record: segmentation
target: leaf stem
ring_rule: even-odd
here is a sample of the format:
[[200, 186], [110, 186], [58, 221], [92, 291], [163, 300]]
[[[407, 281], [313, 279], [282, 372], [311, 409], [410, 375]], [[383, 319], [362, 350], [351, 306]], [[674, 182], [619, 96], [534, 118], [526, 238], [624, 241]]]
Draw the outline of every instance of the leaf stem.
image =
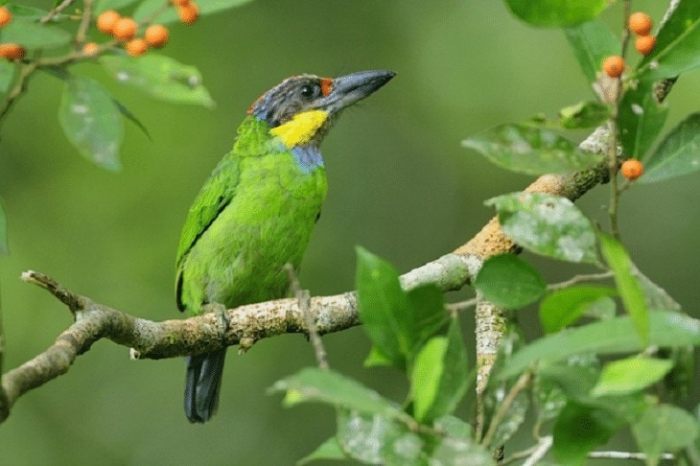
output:
[[519, 394], [529, 386], [532, 379], [532, 373], [528, 370], [521, 375], [506, 396], [496, 411], [489, 425], [489, 427], [481, 442], [485, 446], [489, 446], [495, 435], [498, 427], [509, 411], [511, 406]]

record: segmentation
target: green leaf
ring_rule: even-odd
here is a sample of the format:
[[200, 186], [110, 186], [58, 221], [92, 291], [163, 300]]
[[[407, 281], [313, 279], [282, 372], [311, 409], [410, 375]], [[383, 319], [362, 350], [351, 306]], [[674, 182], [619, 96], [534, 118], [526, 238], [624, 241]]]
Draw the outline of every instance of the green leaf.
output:
[[375, 346], [378, 353], [398, 367], [403, 367], [407, 356], [411, 353], [413, 342], [410, 338], [413, 333], [407, 317], [410, 313], [408, 299], [406, 295], [401, 288], [398, 277], [398, 273], [389, 263], [361, 248], [357, 248], [357, 265], [356, 282], [358, 293], [358, 311], [365, 330]]
[[[629, 316], [622, 316], [555, 333], [536, 340], [515, 353], [499, 372], [498, 379], [504, 379], [517, 375], [537, 361], [544, 364], [563, 360], [573, 355], [587, 353], [610, 354], [641, 351], [645, 348]], [[700, 321], [679, 313], [650, 312], [649, 344], [661, 347], [680, 347], [688, 345], [700, 345]]]
[[630, 315], [638, 333], [644, 342], [648, 341], [649, 331], [649, 311], [646, 302], [646, 298], [639, 282], [633, 274], [633, 270], [634, 266], [631, 261], [627, 252], [624, 248], [621, 243], [611, 236], [601, 233], [601, 248], [603, 255], [614, 274], [617, 287], [623, 302], [626, 310]]
[[358, 308], [361, 322], [374, 345], [365, 365], [393, 365], [402, 369], [411, 361], [424, 342], [444, 326], [447, 316], [444, 307], [442, 294], [433, 284], [415, 288], [407, 293], [402, 290], [396, 270], [389, 263], [361, 248], [357, 248], [358, 262], [356, 278], [356, 284], [358, 291]]
[[661, 454], [667, 452], [674, 452], [691, 444], [698, 436], [698, 422], [690, 413], [674, 406], [662, 404], [647, 409], [640, 420], [631, 427], [639, 447], [647, 456], [647, 465], [654, 466], [658, 464]]
[[118, 109], [110, 96], [98, 82], [89, 78], [77, 76], [72, 76], [67, 82], [64, 90], [59, 111], [59, 120], [68, 139], [78, 150], [82, 155], [99, 166], [111, 170], [118, 170], [121, 166], [118, 158], [119, 150], [123, 135], [123, 122]]
[[[169, 8], [162, 10], [163, 0], [144, 0], [135, 11], [134, 17], [138, 22], [152, 18], [154, 14], [161, 10], [163, 12], [155, 17], [155, 21], [162, 24], [173, 22], [178, 20], [178, 16], [173, 8]], [[218, 12], [245, 4], [252, 0], [206, 0], [198, 3], [200, 13], [202, 16]]]
[[6, 215], [3, 206], [2, 202], [0, 202], [0, 255], [8, 255], [9, 253], [8, 241], [7, 232], [7, 224]]
[[489, 258], [485, 261], [474, 282], [475, 288], [489, 301], [500, 307], [508, 309], [519, 309], [537, 300], [545, 293], [546, 284], [537, 271], [525, 261], [512, 254], [504, 254]]
[[296, 465], [300, 466], [308, 464], [314, 461], [323, 460], [342, 460], [347, 459], [347, 455], [343, 451], [336, 437], [330, 437], [311, 453], [298, 461]]
[[547, 129], [520, 124], [505, 124], [490, 129], [462, 141], [462, 146], [475, 150], [495, 164], [511, 171], [534, 175], [539, 175], [549, 173], [570, 173], [593, 167], [602, 160], [602, 156], [583, 152], [572, 142]]
[[445, 326], [448, 319], [448, 315], [445, 311], [443, 294], [438, 287], [432, 284], [428, 284], [411, 289], [406, 293], [408, 298], [410, 309], [410, 317], [408, 317], [413, 323], [414, 335], [412, 338], [414, 342], [412, 354], [416, 352], [427, 340], [440, 332]]
[[643, 79], [654, 80], [667, 77], [674, 77], [684, 72], [700, 66], [700, 56], [697, 52], [700, 47], [700, 3], [695, 0], [682, 0], [658, 33], [656, 44], [653, 51], [639, 64], [638, 69]]
[[694, 113], [673, 129], [646, 162], [645, 173], [638, 182], [647, 183], [660, 181], [694, 172], [700, 169], [700, 113]]
[[553, 451], [556, 458], [565, 465], [585, 465], [587, 455], [592, 449], [607, 442], [610, 438], [623, 424], [621, 420], [612, 415], [609, 411], [570, 401], [561, 412], [554, 426], [553, 435], [554, 440]]
[[556, 332], [570, 325], [575, 322], [588, 311], [590, 307], [596, 303], [602, 298], [608, 297], [616, 295], [616, 291], [609, 287], [590, 285], [579, 285], [555, 291], [546, 296], [541, 302], [539, 310], [539, 315], [540, 321], [545, 332], [550, 333]]
[[431, 454], [429, 464], [431, 466], [494, 466], [495, 464], [491, 454], [480, 445], [470, 438], [464, 437], [457, 438], [449, 436], [439, 440]]
[[597, 16], [608, 6], [608, 0], [506, 0], [506, 3], [514, 15], [527, 22], [535, 26], [542, 27], [564, 27], [579, 24], [591, 20]]
[[51, 49], [61, 47], [69, 43], [71, 37], [69, 33], [59, 28], [52, 26], [39, 24], [32, 19], [25, 17], [15, 17], [10, 23], [2, 28], [2, 42], [10, 42], [19, 43], [28, 50], [43, 49]]
[[625, 157], [633, 157], [646, 162], [645, 155], [662, 129], [668, 113], [668, 107], [658, 102], [654, 93], [654, 82], [639, 82], [636, 88], [628, 89], [624, 94], [620, 104], [618, 121], [620, 125], [620, 137]]
[[452, 412], [466, 392], [468, 385], [468, 364], [466, 352], [458, 321], [454, 319], [451, 324], [447, 337], [434, 337], [426, 343], [416, 357], [411, 374], [411, 393], [414, 404], [414, 413], [417, 420], [423, 423]]
[[519, 245], [535, 253], [571, 262], [599, 263], [596, 251], [596, 235], [592, 224], [570, 200], [563, 197], [540, 193], [517, 192], [500, 196], [487, 200], [485, 204], [496, 208], [503, 231]]
[[539, 366], [533, 387], [534, 397], [538, 405], [537, 416], [541, 422], [548, 421], [557, 417], [566, 404], [569, 397], [574, 400], [586, 397], [597, 381], [600, 371], [600, 362], [595, 354], [583, 354], [570, 357], [563, 361]]
[[300, 403], [315, 401], [331, 404], [335, 406], [367, 413], [379, 414], [391, 418], [407, 419], [408, 415], [403, 412], [392, 402], [382, 397], [376, 392], [347, 377], [332, 371], [315, 368], [305, 368], [300, 371], [277, 382], [270, 388], [269, 392], [286, 392], [284, 402], [285, 406], [293, 406]]
[[[563, 108], [559, 112], [559, 118], [561, 126], [567, 129], [588, 128], [597, 126], [608, 119], [610, 115], [610, 111], [608, 106], [596, 101], [582, 102]], [[586, 154], [586, 158], [590, 158], [590, 154]]]
[[633, 357], [611, 362], [604, 367], [598, 382], [592, 391], [592, 395], [596, 396], [615, 395], [622, 395], [639, 391], [657, 382], [665, 376], [671, 369], [673, 365], [671, 361], [645, 357], [638, 357]]
[[[114, 10], [121, 10], [137, 2], [139, 0], [98, 0], [94, 10], [94, 16], [97, 16], [101, 13], [107, 10], [113, 9]], [[161, 7], [165, 2], [160, 2]]]
[[632, 274], [636, 277], [642, 288], [645, 295], [648, 308], [676, 312], [681, 312], [681, 305], [675, 301], [665, 290], [653, 282], [646, 276], [632, 263]]
[[591, 21], [564, 30], [567, 39], [574, 51], [574, 54], [589, 82], [595, 82], [605, 57], [619, 53], [620, 42], [605, 24], [599, 21]]
[[7, 91], [14, 80], [14, 76], [16, 71], [16, 66], [12, 63], [3, 59], [0, 63], [0, 95], [5, 93]]
[[[36, 21], [44, 17], [49, 11], [31, 6], [14, 3], [7, 5], [7, 7], [13, 15], [13, 20], [21, 17], [22, 19]], [[62, 16], [61, 15], [57, 15], [55, 18], [56, 19]]]
[[213, 107], [214, 103], [209, 93], [203, 85], [201, 74], [195, 67], [184, 65], [169, 57], [152, 53], [136, 58], [123, 55], [103, 55], [99, 60], [103, 67], [119, 82], [134, 86], [158, 99], [177, 103], [202, 105], [209, 108]]
[[345, 410], [339, 410], [337, 418], [338, 429], [337, 434], [338, 442], [345, 453], [355, 459], [366, 464], [376, 464], [417, 466], [426, 464], [422, 451], [424, 443], [419, 436], [411, 432], [403, 425], [396, 422], [389, 418], [377, 414], [371, 415]]
[[[506, 415], [498, 425], [490, 445], [493, 447], [503, 445], [516, 433], [525, 420], [525, 417], [530, 404], [530, 398], [529, 391], [521, 391], [513, 401]], [[508, 386], [507, 390], [511, 389]]]

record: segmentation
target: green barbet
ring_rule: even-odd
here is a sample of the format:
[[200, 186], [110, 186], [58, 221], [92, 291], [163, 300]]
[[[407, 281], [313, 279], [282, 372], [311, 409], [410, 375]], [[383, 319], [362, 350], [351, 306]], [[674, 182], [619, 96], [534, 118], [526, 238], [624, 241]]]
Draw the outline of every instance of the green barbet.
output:
[[[332, 79], [308, 75], [295, 76], [287, 79], [261, 96], [249, 109], [247, 116], [239, 127], [233, 148], [219, 163], [199, 193], [189, 211], [182, 233], [177, 255], [176, 295], [179, 309], [196, 314], [205, 313], [208, 304], [219, 304], [231, 308], [246, 304], [284, 297], [288, 290], [288, 278], [283, 266], [288, 263], [298, 269], [314, 224], [318, 220], [327, 189], [325, 169], [319, 145], [341, 110], [370, 95], [396, 75], [389, 71], [364, 71]], [[216, 411], [226, 350], [213, 353], [193, 355], [188, 358], [185, 393], [185, 412], [190, 422], [206, 422]]]

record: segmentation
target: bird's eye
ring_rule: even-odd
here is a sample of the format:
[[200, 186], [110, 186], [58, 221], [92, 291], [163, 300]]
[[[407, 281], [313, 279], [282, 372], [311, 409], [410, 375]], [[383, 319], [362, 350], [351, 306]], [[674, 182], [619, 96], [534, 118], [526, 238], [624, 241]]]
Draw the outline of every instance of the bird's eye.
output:
[[316, 87], [314, 86], [308, 85], [304, 85], [301, 89], [301, 95], [305, 98], [310, 99], [315, 97], [316, 91]]

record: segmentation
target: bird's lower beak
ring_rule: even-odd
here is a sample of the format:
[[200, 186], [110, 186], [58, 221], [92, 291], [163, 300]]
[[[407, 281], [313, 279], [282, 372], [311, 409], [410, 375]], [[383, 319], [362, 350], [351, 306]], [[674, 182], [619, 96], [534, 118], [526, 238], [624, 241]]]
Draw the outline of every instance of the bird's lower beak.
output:
[[384, 85], [396, 75], [395, 72], [384, 70], [371, 70], [358, 72], [335, 78], [332, 84], [332, 90], [326, 98], [325, 107], [332, 113], [339, 111], [372, 94]]

